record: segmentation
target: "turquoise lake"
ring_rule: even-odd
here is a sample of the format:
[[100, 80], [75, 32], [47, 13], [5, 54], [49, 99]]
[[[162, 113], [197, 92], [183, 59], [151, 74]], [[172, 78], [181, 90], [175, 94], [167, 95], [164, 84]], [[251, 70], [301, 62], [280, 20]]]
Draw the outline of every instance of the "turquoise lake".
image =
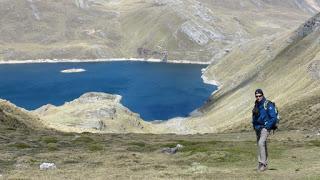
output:
[[[141, 62], [125, 62], [69, 63], [53, 63], [31, 64], [6, 64], [0, 65], [0, 98], [8, 100], [15, 104], [28, 110], [33, 110], [46, 104], [61, 105], [67, 101], [71, 101], [77, 98], [81, 95], [87, 92], [103, 92], [113, 94], [118, 94], [122, 96], [121, 103], [132, 111], [140, 114], [143, 119], [147, 121], [158, 120], [165, 120], [175, 117], [186, 117], [194, 110], [203, 105], [211, 94], [217, 87], [212, 85], [204, 84], [201, 78], [201, 69], [206, 67], [204, 65], [184, 64], [155, 63]], [[82, 68], [87, 71], [78, 73], [62, 73], [59, 71], [72, 68]]]

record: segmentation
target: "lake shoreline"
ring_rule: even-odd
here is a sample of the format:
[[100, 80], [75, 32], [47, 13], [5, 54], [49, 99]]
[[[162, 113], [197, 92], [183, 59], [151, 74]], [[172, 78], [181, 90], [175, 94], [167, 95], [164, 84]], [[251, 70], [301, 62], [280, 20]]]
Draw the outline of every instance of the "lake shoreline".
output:
[[[12, 79], [22, 81], [27, 85], [23, 85], [26, 89], [19, 88], [22, 94], [28, 98], [13, 98], [9, 95], [14, 93], [10, 91], [0, 91], [3, 98], [9, 100], [20, 107], [30, 110], [34, 110], [41, 106], [49, 103], [58, 106], [64, 103], [75, 99], [80, 95], [87, 92], [107, 92], [111, 94], [117, 94], [124, 95], [124, 101], [120, 103], [132, 111], [132, 112], [139, 113], [141, 118], [146, 121], [159, 120], [167, 120], [173, 117], [187, 117], [189, 113], [202, 106], [207, 99], [216, 88], [205, 84], [201, 78], [202, 71], [200, 71], [208, 65], [177, 64], [167, 63], [155, 63], [133, 62], [128, 61], [116, 62], [83, 63], [83, 61], [74, 63], [60, 63], [56, 61], [46, 61], [51, 63], [34, 63], [26, 64], [26, 62], [41, 62], [39, 61], [24, 61], [24, 64], [8, 65], [1, 66], [0, 81], [7, 82], [5, 76], [12, 72]], [[155, 88], [154, 92], [162, 94], [169, 96], [177, 110], [173, 111], [172, 109], [167, 110], [168, 115], [161, 113], [160, 117], [152, 115], [163, 109], [166, 110], [171, 104], [166, 102], [160, 97], [154, 96], [150, 89], [140, 88], [145, 86], [150, 83], [150, 88]], [[11, 80], [8, 84], [3, 84], [0, 89], [17, 89]], [[73, 75], [63, 75], [60, 73], [73, 73], [81, 71], [88, 71], [79, 76]], [[178, 88], [182, 88], [178, 99], [176, 96], [171, 98], [172, 93]], [[136, 103], [137, 99], [141, 97], [152, 103]], [[174, 89], [162, 92], [159, 84], [166, 88]], [[25, 93], [27, 92], [39, 92], [36, 97], [30, 96], [35, 93]], [[189, 94], [195, 94], [198, 93], [197, 98], [191, 98]], [[48, 94], [44, 95], [47, 91], [51, 92], [54, 91], [57, 95]], [[86, 82], [87, 86], [83, 86], [82, 79]], [[17, 73], [16, 68], [24, 75]], [[153, 113], [149, 113], [147, 109], [151, 109]], [[134, 81], [128, 77], [135, 77]], [[178, 108], [183, 101], [184, 105]], [[161, 104], [157, 107], [152, 104]], [[194, 87], [190, 88], [190, 82]], [[31, 103], [28, 99], [33, 99]], [[146, 78], [152, 78], [146, 81]], [[176, 86], [179, 81], [179, 87]], [[116, 76], [119, 71], [120, 75]], [[118, 90], [117, 87], [122, 89]]]
[[[132, 58], [110, 58], [106, 59], [92, 59], [94, 60], [88, 59], [47, 59], [27, 60], [2, 60], [0, 61], [0, 65], [3, 64], [22, 64], [43, 63], [82, 63], [103, 62], [113, 62], [126, 61], [131, 62], [129, 61], [136, 62], [140, 62], [161, 63], [182, 64], [194, 64], [205, 65], [209, 65], [212, 63], [210, 62], [201, 62], [186, 60], [170, 60], [164, 61], [160, 59], [152, 59]], [[216, 81], [212, 80], [208, 80], [208, 78], [204, 76], [203, 71], [202, 74], [202, 78], [204, 82], [204, 83], [214, 85], [220, 87], [220, 84]]]
[[152, 59], [132, 58], [109, 58], [107, 59], [92, 59], [94, 60], [88, 59], [47, 59], [27, 60], [2, 60], [1, 59], [0, 64], [22, 64], [41, 63], [75, 63], [90, 62], [110, 62], [125, 61], [142, 62], [146, 62], [159, 63], [163, 62], [164, 63], [183, 64], [197, 64], [208, 65], [212, 62], [201, 62], [186, 60], [170, 60], [164, 61], [160, 59]]

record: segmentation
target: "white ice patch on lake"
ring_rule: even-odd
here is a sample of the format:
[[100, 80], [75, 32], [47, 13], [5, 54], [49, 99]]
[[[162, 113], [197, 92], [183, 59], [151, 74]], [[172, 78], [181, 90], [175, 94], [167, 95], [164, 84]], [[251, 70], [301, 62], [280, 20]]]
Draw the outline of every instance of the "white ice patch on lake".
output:
[[71, 69], [67, 69], [59, 71], [62, 73], [75, 73], [83, 72], [87, 71], [84, 69], [78, 68], [80, 69], [73, 68]]

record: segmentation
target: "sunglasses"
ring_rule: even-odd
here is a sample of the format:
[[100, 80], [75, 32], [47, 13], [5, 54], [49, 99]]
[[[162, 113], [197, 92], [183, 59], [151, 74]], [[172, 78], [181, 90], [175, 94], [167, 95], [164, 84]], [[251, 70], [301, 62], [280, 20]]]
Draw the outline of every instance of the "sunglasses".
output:
[[254, 97], [259, 98], [257, 97], [262, 97], [264, 95], [257, 95]]

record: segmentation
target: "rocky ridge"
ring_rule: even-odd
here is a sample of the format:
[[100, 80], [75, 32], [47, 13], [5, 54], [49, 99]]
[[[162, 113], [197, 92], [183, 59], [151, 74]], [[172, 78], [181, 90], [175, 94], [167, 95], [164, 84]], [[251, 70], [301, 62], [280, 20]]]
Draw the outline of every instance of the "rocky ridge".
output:
[[63, 105], [58, 107], [50, 104], [43, 106], [33, 111], [33, 113], [48, 123], [50, 127], [60, 129], [64, 131], [71, 131], [82, 132], [86, 131], [104, 133], [120, 133], [118, 132], [126, 133], [133, 132], [137, 133], [146, 132], [150, 132], [150, 124], [141, 119], [138, 114], [132, 112], [128, 109], [120, 104], [121, 96], [95, 92], [89, 92], [70, 102], [67, 102]]
[[49, 1], [29, 0], [25, 1], [13, 0], [2, 0], [0, 4], [0, 23], [4, 26], [0, 26], [0, 60], [52, 59], [83, 59], [136, 57], [141, 58], [155, 58], [162, 59], [162, 53], [152, 54], [145, 57], [140, 57], [136, 50], [140, 48], [158, 52], [168, 52], [168, 59], [186, 59], [196, 61], [212, 61], [220, 58], [227, 54], [225, 50], [230, 51], [235, 44], [246, 42], [256, 37], [266, 36], [282, 32], [297, 26], [319, 9], [319, 2], [307, 0], [287, 0], [275, 1], [250, 0], [236, 2], [231, 0], [226, 1], [218, 0], [211, 1], [205, 0], [193, 0], [179, 1], [167, 0], [163, 1], [155, 0], [108, 1], [100, 0]]

